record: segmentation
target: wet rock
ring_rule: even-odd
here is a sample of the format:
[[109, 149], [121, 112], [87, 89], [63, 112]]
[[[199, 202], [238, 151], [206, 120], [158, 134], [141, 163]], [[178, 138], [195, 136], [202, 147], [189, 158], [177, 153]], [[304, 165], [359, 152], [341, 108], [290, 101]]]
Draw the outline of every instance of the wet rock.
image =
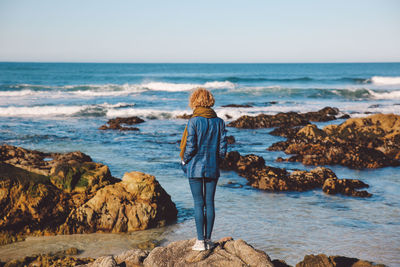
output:
[[99, 232], [128, 232], [162, 226], [176, 219], [177, 211], [175, 206], [170, 197], [160, 185], [154, 176], [139, 172], [130, 172], [125, 174], [121, 182], [106, 186], [98, 190], [94, 196], [81, 206], [71, 211], [65, 222], [60, 228], [60, 232], [64, 234], [86, 233]]
[[44, 175], [50, 175], [52, 168], [59, 164], [64, 163], [78, 163], [91, 162], [92, 160], [89, 156], [79, 151], [72, 152], [68, 153], [48, 153], [34, 150], [30, 150], [19, 147], [4, 144], [0, 146], [0, 162], [11, 164], [15, 166], [26, 170], [32, 172]]
[[181, 115], [177, 115], [176, 118], [181, 119], [190, 119], [192, 115], [193, 114], [187, 114], [185, 113]]
[[242, 116], [236, 120], [228, 124], [229, 127], [244, 128], [248, 129], [263, 128], [267, 128], [276, 127], [284, 125], [298, 126], [299, 125], [305, 125], [309, 122], [297, 113], [293, 112], [288, 113], [279, 113], [275, 115], [270, 115], [262, 114], [255, 116], [250, 116], [246, 115]]
[[361, 191], [357, 191], [356, 189], [364, 188], [368, 188], [370, 186], [359, 180], [349, 179], [345, 179], [329, 178], [325, 180], [325, 181], [322, 188], [325, 193], [332, 194], [337, 194], [339, 193], [345, 195], [352, 196], [365, 197], [369, 197], [372, 195], [365, 190]]
[[0, 149], [0, 213], [0, 244], [6, 244], [22, 240], [29, 235], [43, 235], [66, 234], [80, 232], [124, 232], [161, 226], [175, 219], [177, 211], [169, 196], [162, 188], [153, 176], [141, 173], [132, 172], [125, 175], [122, 181], [112, 176], [107, 166], [99, 163], [92, 162], [90, 157], [80, 152], [62, 153], [47, 153], [29, 150], [17, 147], [2, 145]]
[[118, 118], [108, 120], [106, 124], [99, 127], [100, 130], [107, 130], [109, 129], [127, 131], [137, 131], [140, 130], [136, 127], [128, 127], [122, 126], [123, 124], [128, 125], [133, 125], [141, 123], [145, 122], [144, 121], [144, 120], [138, 117], [134, 116], [132, 117], [116, 117]]
[[227, 104], [229, 105], [224, 105], [221, 107], [225, 107], [238, 108], [249, 108], [254, 106], [247, 104]]
[[196, 239], [191, 240], [184, 240], [170, 243], [167, 247], [158, 247], [152, 250], [144, 261], [144, 266], [152, 267], [156, 266], [160, 267], [167, 266], [233, 266], [250, 266], [259, 267], [263, 266], [274, 267], [269, 257], [265, 252], [255, 249], [244, 241], [242, 240], [236, 240], [220, 241], [216, 243], [216, 247], [211, 250], [201, 251], [194, 251], [191, 249]]
[[275, 136], [280, 136], [288, 138], [291, 138], [297, 134], [297, 132], [302, 128], [300, 127], [294, 127], [282, 126], [276, 128], [270, 132], [268, 133]]
[[317, 255], [306, 255], [302, 261], [296, 264], [296, 267], [374, 267], [372, 266], [379, 267], [386, 267], [382, 264], [376, 264], [372, 262], [356, 259], [358, 258], [352, 258], [341, 256], [329, 256], [329, 257], [324, 254]]
[[57, 253], [37, 254], [31, 256], [27, 256], [21, 259], [16, 259], [10, 260], [6, 262], [0, 262], [0, 266], [8, 267], [25, 266], [78, 266], [90, 263], [95, 261], [95, 259], [90, 257], [82, 258], [74, 257], [66, 255], [62, 252], [55, 252]]
[[[305, 191], [317, 188], [322, 188], [326, 180], [332, 179], [331, 182], [326, 184], [326, 192], [330, 194], [335, 194], [339, 193], [359, 197], [369, 197], [372, 195], [364, 191], [357, 191], [355, 190], [367, 186], [366, 184], [358, 180], [338, 179], [333, 171], [327, 168], [322, 167], [318, 167], [310, 171], [302, 171], [300, 170], [289, 172], [284, 169], [266, 166], [263, 158], [253, 154], [242, 156], [236, 151], [227, 153], [225, 160], [220, 165], [221, 169], [236, 171], [239, 175], [244, 177], [248, 180], [248, 184], [253, 187], [256, 188], [269, 191]], [[329, 190], [331, 183], [335, 189]]]
[[49, 177], [51, 183], [61, 190], [74, 194], [71, 198], [75, 205], [80, 205], [94, 194], [94, 192], [105, 185], [112, 184], [121, 180], [112, 176], [107, 166], [103, 164], [94, 162], [89, 156], [79, 151], [64, 153], [49, 153], [25, 149], [21, 147], [6, 145], [0, 146], [0, 161], [31, 172]]
[[57, 231], [57, 226], [63, 223], [71, 208], [71, 204], [67, 193], [53, 185], [48, 177], [35, 173], [29, 172], [23, 169], [4, 163], [0, 162], [0, 227], [1, 231], [0, 238], [0, 243], [5, 244], [21, 240], [26, 235], [46, 234]]
[[273, 115], [260, 114], [256, 116], [242, 116], [238, 119], [228, 124], [228, 126], [232, 127], [252, 129], [258, 128], [285, 127], [292, 127], [297, 126], [306, 125], [310, 123], [310, 121], [323, 122], [337, 119], [336, 115], [340, 114], [338, 108], [326, 107], [316, 112], [298, 113], [294, 112], [280, 113]]
[[275, 143], [267, 149], [273, 151], [281, 150], [288, 154], [294, 154], [286, 161], [298, 161], [308, 165], [331, 165], [338, 164], [358, 169], [367, 168], [378, 168], [388, 166], [400, 166], [400, 116], [392, 114], [378, 114], [363, 118], [356, 118], [350, 119], [339, 125], [329, 125], [320, 130], [317, 126], [311, 124], [306, 126], [294, 133], [287, 134], [288, 140]]
[[227, 136], [227, 144], [234, 144], [236, 142], [234, 136]]

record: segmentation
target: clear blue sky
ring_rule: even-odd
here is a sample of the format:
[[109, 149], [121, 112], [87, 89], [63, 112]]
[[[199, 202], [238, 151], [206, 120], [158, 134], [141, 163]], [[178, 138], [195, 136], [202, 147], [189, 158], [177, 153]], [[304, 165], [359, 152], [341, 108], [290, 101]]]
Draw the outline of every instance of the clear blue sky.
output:
[[245, 1], [225, 0], [201, 1], [183, 0], [179, 1], [93, 0], [0, 0], [0, 61], [125, 62], [389, 62], [400, 62], [400, 0], [395, 0], [275, 0]]

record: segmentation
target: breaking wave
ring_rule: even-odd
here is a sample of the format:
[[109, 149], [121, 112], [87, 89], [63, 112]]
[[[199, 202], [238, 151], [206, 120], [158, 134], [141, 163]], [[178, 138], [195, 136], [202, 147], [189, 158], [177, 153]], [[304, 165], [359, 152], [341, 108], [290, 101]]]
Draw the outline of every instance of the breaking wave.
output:
[[370, 79], [373, 84], [380, 85], [400, 85], [400, 77], [389, 77], [375, 76]]

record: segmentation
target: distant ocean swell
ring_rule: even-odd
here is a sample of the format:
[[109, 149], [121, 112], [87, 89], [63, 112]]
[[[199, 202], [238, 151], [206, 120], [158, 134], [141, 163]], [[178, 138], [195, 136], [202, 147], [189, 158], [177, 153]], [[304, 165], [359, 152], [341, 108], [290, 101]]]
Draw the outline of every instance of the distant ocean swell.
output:
[[275, 78], [268, 78], [256, 77], [252, 78], [240, 77], [230, 77], [224, 78], [228, 81], [233, 82], [260, 82], [264, 81], [269, 82], [311, 82], [319, 82], [323, 83], [336, 82], [340, 82], [352, 84], [366, 84], [389, 85], [400, 85], [400, 77], [388, 77], [374, 76], [370, 78], [353, 78], [349, 77], [335, 78], [313, 78], [309, 77], [287, 78], [281, 78], [283, 79]]
[[[119, 85], [115, 84], [93, 85], [78, 85], [56, 86], [45, 86], [24, 84], [12, 85], [4, 85], [0, 86], [0, 97], [37, 97], [41, 95], [52, 98], [71, 97], [106, 97], [121, 96], [142, 93], [148, 91], [181, 92], [189, 91], [197, 87], [202, 86], [211, 89], [224, 89], [236, 93], [252, 94], [261, 92], [270, 96], [283, 96], [285, 95], [298, 96], [309, 98], [329, 98], [333, 97], [337, 98], [354, 99], [400, 99], [400, 89], [379, 89], [357, 88], [291, 88], [280, 86], [241, 86], [238, 84], [226, 81], [224, 82], [217, 82], [213, 81], [202, 84], [176, 83], [154, 82], [139, 84], [125, 84]], [[0, 99], [0, 105], [4, 104]]]

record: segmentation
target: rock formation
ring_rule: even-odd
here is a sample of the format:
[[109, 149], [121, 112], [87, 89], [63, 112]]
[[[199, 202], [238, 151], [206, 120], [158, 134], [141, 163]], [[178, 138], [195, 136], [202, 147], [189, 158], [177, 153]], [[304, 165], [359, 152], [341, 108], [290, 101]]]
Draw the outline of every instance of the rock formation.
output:
[[140, 130], [136, 127], [130, 127], [122, 126], [123, 124], [128, 125], [133, 125], [141, 123], [145, 122], [144, 121], [144, 120], [138, 117], [134, 116], [132, 117], [124, 117], [126, 118], [118, 117], [117, 118], [108, 120], [106, 124], [99, 127], [100, 130], [106, 130], [110, 129], [117, 130], [125, 131], [127, 130], [136, 131]]
[[60, 233], [66, 234], [100, 232], [127, 232], [146, 229], [154, 227], [164, 226], [168, 222], [176, 219], [177, 211], [170, 197], [160, 185], [154, 176], [138, 172], [125, 173], [121, 182], [106, 186], [98, 190], [94, 196], [83, 205], [72, 210], [65, 222], [60, 229]]
[[339, 125], [329, 125], [320, 130], [316, 125], [310, 124], [287, 136], [289, 140], [275, 143], [267, 149], [272, 150], [281, 150], [288, 154], [295, 154], [285, 160], [280, 158], [277, 160], [298, 161], [306, 165], [331, 165], [338, 164], [354, 168], [376, 168], [388, 166], [400, 166], [400, 116], [392, 114], [377, 114], [362, 118], [352, 118]]
[[177, 215], [176, 207], [168, 195], [153, 176], [137, 172], [126, 173], [122, 181], [112, 176], [107, 166], [99, 163], [92, 162], [90, 157], [79, 151], [63, 154], [34, 151], [3, 144], [0, 148], [0, 203], [2, 208], [0, 212], [0, 245], [21, 240], [27, 235], [44, 235], [101, 232], [124, 232], [145, 229], [164, 225], [175, 220]]
[[[71, 248], [67, 250], [54, 253], [42, 254], [24, 257], [23, 259], [16, 259], [5, 262], [0, 262], [0, 266], [8, 267], [15, 266], [69, 266], [92, 267], [125, 267], [142, 266], [147, 267], [192, 266], [239, 267], [245, 266], [252, 267], [290, 267], [285, 261], [277, 259], [271, 261], [270, 257], [263, 251], [256, 249], [241, 239], [235, 240], [229, 237], [218, 241], [213, 249], [204, 251], [194, 251], [191, 249], [196, 239], [172, 242], [165, 247], [156, 247], [152, 251], [137, 249], [131, 249], [117, 255], [107, 255], [96, 258], [79, 258], [75, 256], [81, 252], [75, 248]], [[342, 256], [327, 256], [323, 254], [317, 255], [306, 255], [303, 261], [299, 262], [295, 267], [386, 267], [382, 264], [375, 264], [371, 262]]]
[[235, 266], [274, 267], [268, 255], [264, 252], [253, 248], [253, 247], [242, 240], [231, 240], [223, 242], [217, 242], [216, 247], [210, 250], [199, 252], [191, 249], [196, 239], [191, 240], [184, 240], [170, 243], [167, 247], [158, 247], [152, 250], [151, 252], [144, 261], [144, 267], [156, 266], [160, 267], [175, 266], [227, 266], [235, 267]]
[[371, 262], [357, 259], [358, 258], [352, 258], [341, 256], [329, 256], [329, 257], [324, 254], [317, 255], [305, 255], [304, 260], [296, 264], [296, 267], [374, 267], [372, 266], [379, 267], [386, 267], [382, 264], [375, 264]]
[[95, 261], [95, 259], [90, 257], [84, 258], [79, 258], [73, 255], [79, 254], [79, 250], [75, 248], [70, 248], [66, 250], [54, 253], [42, 254], [31, 255], [33, 256], [27, 256], [21, 259], [16, 259], [10, 260], [6, 262], [0, 262], [0, 266], [8, 267], [25, 266], [75, 266], [89, 263]]
[[[339, 110], [336, 108], [326, 107], [316, 112], [298, 113], [294, 112], [280, 113], [273, 115], [260, 114], [256, 116], [247, 116], [249, 115], [242, 116], [236, 120], [227, 125], [231, 127], [251, 129], [261, 128], [282, 127], [291, 127], [309, 124], [311, 120], [312, 121], [320, 122], [333, 120], [337, 119], [337, 115], [339, 114]], [[345, 118], [349, 117], [347, 115]]]
[[248, 180], [248, 184], [256, 188], [269, 191], [304, 191], [319, 188], [324, 188], [324, 192], [331, 194], [341, 193], [341, 194], [359, 197], [369, 197], [372, 195], [365, 191], [357, 191], [356, 189], [368, 187], [368, 185], [358, 180], [338, 179], [332, 170], [322, 167], [318, 167], [310, 171], [302, 171], [298, 170], [291, 173], [283, 169], [266, 166], [263, 158], [252, 154], [244, 156], [242, 156], [236, 151], [228, 153], [220, 166], [223, 169], [236, 171], [239, 175], [244, 177]]

